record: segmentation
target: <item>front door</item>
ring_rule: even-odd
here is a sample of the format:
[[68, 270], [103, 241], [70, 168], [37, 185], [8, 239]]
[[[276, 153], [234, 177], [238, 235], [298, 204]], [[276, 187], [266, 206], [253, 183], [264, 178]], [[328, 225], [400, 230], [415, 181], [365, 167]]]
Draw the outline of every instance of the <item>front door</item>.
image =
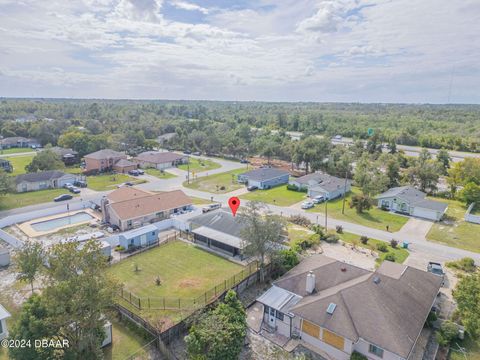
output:
[[274, 309], [270, 307], [269, 310], [269, 326], [274, 327], [275, 327], [276, 318], [275, 315], [275, 309]]
[[146, 246], [147, 242], [147, 235], [145, 234], [143, 235], [141, 235], [140, 240], [142, 248], [144, 246]]

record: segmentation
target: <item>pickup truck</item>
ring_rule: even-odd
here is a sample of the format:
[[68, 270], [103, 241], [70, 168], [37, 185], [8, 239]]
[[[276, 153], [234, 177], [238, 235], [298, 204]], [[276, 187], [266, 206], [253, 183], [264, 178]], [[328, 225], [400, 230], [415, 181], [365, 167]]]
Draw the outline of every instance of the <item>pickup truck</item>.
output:
[[202, 208], [202, 213], [206, 213], [213, 210], [221, 208], [221, 204], [219, 203], [215, 203], [206, 206]]

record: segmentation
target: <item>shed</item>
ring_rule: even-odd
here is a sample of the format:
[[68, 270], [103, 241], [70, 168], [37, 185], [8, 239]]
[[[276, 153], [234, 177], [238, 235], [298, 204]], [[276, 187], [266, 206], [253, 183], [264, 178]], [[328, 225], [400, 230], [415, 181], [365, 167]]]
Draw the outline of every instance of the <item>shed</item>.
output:
[[0, 340], [2, 340], [8, 337], [9, 332], [8, 331], [7, 324], [6, 320], [11, 317], [11, 315], [0, 303]]
[[157, 227], [153, 225], [149, 225], [125, 232], [119, 235], [119, 245], [127, 249], [131, 247], [143, 247], [148, 246], [154, 243], [158, 240], [158, 235], [159, 231]]

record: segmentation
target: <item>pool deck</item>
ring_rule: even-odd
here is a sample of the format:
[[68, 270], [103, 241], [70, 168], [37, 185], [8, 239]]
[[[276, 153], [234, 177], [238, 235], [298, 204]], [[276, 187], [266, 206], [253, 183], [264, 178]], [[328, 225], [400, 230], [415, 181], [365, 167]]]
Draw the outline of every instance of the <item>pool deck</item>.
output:
[[[23, 231], [28, 237], [37, 237], [50, 234], [55, 233], [63, 229], [77, 226], [91, 223], [92, 221], [96, 221], [101, 220], [97, 214], [93, 210], [89, 209], [83, 209], [75, 211], [67, 212], [50, 216], [38, 218], [17, 225], [19, 229]], [[64, 225], [47, 231], [38, 231], [34, 229], [31, 225], [36, 223], [65, 217], [73, 215], [79, 213], [86, 213], [92, 216], [93, 218], [82, 222], [78, 222], [71, 224]]]

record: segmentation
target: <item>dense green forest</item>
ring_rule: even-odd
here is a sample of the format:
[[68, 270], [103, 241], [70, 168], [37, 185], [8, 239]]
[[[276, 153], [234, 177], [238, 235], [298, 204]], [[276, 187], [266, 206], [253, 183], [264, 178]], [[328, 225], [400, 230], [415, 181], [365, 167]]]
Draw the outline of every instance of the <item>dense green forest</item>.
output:
[[[250, 153], [259, 146], [258, 142], [272, 141], [278, 146], [285, 145], [284, 134], [271, 135], [259, 130], [255, 139], [251, 139], [251, 129], [299, 131], [307, 135], [320, 134], [327, 136], [339, 134], [348, 137], [364, 139], [368, 137], [367, 130], [372, 127], [382, 142], [476, 152], [480, 152], [480, 105], [424, 105], [390, 104], [319, 103], [212, 102], [208, 101], [187, 101], [79, 100], [53, 99], [1, 99], [0, 104], [0, 133], [4, 136], [30, 136], [38, 138], [43, 144], [58, 144], [61, 134], [83, 127], [101, 143], [107, 140], [118, 146], [142, 145], [143, 140], [154, 139], [163, 133], [178, 132], [177, 145], [202, 150], [219, 151], [223, 148], [230, 147], [230, 154]], [[281, 149], [274, 150], [281, 153]]]

